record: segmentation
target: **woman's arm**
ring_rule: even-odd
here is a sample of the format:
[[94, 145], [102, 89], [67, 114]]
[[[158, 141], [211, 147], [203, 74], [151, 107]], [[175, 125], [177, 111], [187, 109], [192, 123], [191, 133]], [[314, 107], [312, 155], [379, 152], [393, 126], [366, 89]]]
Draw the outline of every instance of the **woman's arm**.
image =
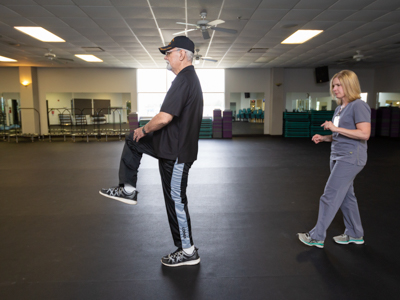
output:
[[327, 135], [323, 136], [318, 134], [316, 134], [312, 137], [312, 141], [316, 144], [320, 143], [321, 142], [332, 142], [332, 135]]
[[368, 140], [370, 136], [371, 130], [371, 124], [368, 122], [361, 122], [356, 124], [357, 129], [351, 130], [353, 129], [347, 129], [339, 127], [336, 127], [331, 121], [327, 121], [321, 125], [321, 127], [323, 126], [325, 130], [331, 130], [332, 132], [336, 132], [347, 137], [354, 139], [364, 140]]

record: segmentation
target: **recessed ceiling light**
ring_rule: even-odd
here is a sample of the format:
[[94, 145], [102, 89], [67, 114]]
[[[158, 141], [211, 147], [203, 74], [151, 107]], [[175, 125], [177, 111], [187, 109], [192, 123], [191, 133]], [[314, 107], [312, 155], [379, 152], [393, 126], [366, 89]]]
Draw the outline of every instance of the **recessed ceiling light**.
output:
[[83, 60], [90, 62], [103, 62], [103, 60], [102, 60], [97, 57], [93, 55], [81, 54], [76, 54], [75, 56]]
[[18, 61], [7, 57], [1, 56], [0, 57], [0, 61], [5, 62], [16, 62]]
[[37, 39], [44, 42], [65, 42], [65, 40], [64, 40], [45, 29], [41, 27], [19, 26], [21, 27], [15, 26], [14, 28]]
[[322, 30], [298, 30], [286, 39], [280, 43], [283, 44], [301, 44], [309, 40], [324, 31]]

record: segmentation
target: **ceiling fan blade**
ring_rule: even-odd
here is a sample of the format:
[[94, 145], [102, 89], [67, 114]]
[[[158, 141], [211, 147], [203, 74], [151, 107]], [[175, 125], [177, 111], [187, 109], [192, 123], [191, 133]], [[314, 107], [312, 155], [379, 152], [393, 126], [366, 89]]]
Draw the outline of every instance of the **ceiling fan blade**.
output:
[[72, 62], [75, 60], [68, 58], [57, 57], [58, 60], [68, 61]]
[[225, 22], [224, 20], [216, 19], [218, 20], [211, 21], [206, 24], [209, 26], [214, 26], [225, 23]]
[[193, 31], [198, 29], [189, 29], [187, 30], [182, 31], [175, 33], [171, 34], [173, 35], [177, 35], [188, 32]]
[[217, 27], [211, 27], [210, 29], [217, 31], [226, 32], [226, 33], [230, 33], [234, 34], [237, 33], [237, 30], [223, 28]]
[[219, 60], [205, 58], [201, 58], [201, 59], [207, 61], [216, 62]]
[[204, 39], [210, 39], [210, 37], [209, 33], [205, 28], [203, 31], [202, 29], [202, 34]]
[[186, 23], [180, 22], [176, 22], [176, 24], [184, 25], [188, 25], [198, 27], [198, 25], [196, 24]]

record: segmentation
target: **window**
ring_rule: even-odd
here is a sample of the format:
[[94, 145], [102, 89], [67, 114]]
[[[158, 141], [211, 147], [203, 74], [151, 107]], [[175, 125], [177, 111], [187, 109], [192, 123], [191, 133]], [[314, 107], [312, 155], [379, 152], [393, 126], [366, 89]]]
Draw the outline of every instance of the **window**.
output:
[[[139, 117], [152, 117], [158, 113], [167, 92], [175, 76], [172, 72], [165, 69], [137, 69], [138, 113]], [[204, 107], [203, 116], [212, 116], [213, 109], [224, 109], [225, 93], [225, 73], [223, 69], [200, 69], [196, 71], [202, 87], [203, 93]]]
[[362, 101], [367, 102], [367, 97], [368, 93], [361, 93], [360, 96], [361, 96], [361, 100], [364, 100]]

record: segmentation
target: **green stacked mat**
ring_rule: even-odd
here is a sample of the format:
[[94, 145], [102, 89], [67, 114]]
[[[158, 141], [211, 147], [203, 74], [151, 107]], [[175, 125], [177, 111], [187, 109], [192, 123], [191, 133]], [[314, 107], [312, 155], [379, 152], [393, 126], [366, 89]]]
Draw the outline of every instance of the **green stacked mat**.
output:
[[311, 111], [311, 115], [310, 116], [311, 120], [310, 129], [310, 135], [312, 136], [316, 134], [325, 135], [330, 135], [333, 133], [329, 130], [325, 130], [320, 126], [326, 121], [332, 121], [332, 117], [333, 117], [334, 112], [333, 110], [331, 111]]
[[199, 137], [201, 139], [212, 138], [212, 119], [210, 118], [203, 118], [202, 120]]
[[307, 112], [285, 112], [283, 113], [284, 125], [284, 137], [309, 137], [310, 135], [310, 129], [309, 113]]

